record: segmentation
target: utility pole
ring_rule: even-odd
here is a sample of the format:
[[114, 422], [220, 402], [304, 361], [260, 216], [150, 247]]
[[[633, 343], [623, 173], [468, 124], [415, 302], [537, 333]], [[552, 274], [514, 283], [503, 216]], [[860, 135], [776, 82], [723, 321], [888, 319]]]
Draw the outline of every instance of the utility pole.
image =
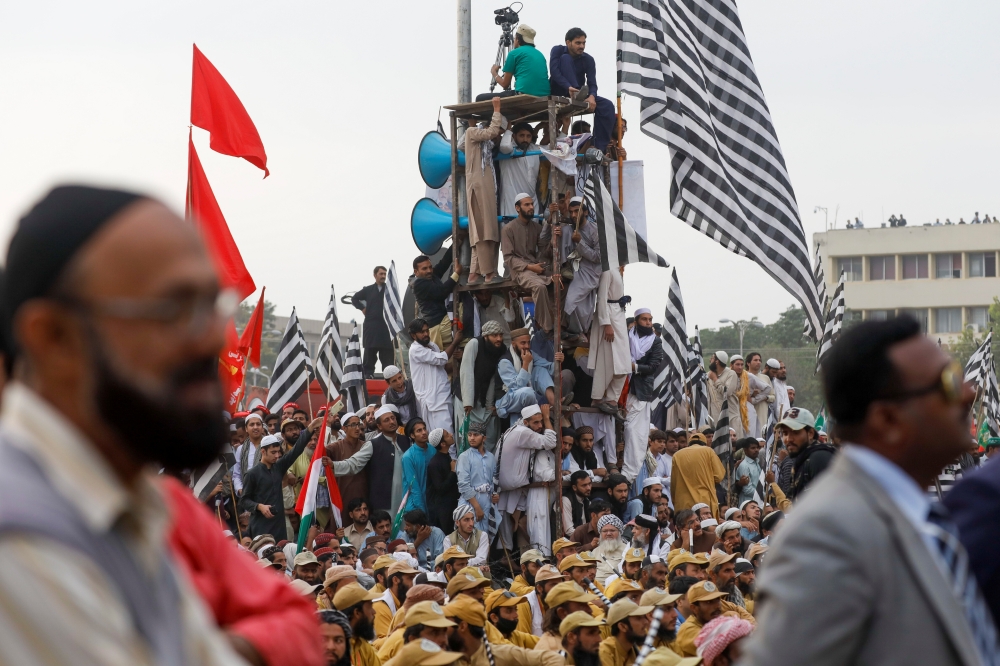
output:
[[458, 103], [471, 103], [471, 0], [457, 0], [457, 81]]

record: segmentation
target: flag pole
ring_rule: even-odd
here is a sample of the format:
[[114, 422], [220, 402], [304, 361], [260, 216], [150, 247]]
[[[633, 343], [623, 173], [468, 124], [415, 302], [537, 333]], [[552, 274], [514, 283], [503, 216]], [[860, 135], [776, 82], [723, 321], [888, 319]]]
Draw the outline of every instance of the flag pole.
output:
[[623, 160], [621, 155], [622, 141], [622, 122], [621, 99], [621, 92], [619, 91], [617, 97], [617, 146], [616, 150], [618, 166], [619, 209], [623, 208]]
[[[233, 502], [235, 514], [238, 537], [241, 543], [242, 541], [242, 532], [241, 532], [239, 516], [240, 516], [239, 509], [236, 499], [233, 485], [230, 479], [230, 491]], [[239, 461], [236, 462], [239, 464]]]

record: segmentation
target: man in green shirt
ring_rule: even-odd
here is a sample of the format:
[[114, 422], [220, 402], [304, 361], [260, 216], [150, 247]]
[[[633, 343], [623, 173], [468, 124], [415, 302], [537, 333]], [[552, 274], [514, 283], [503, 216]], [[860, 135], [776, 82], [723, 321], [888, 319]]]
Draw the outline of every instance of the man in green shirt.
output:
[[[515, 48], [509, 52], [502, 69], [504, 75], [500, 76], [500, 68], [497, 64], [492, 67], [491, 72], [495, 79], [506, 90], [498, 95], [487, 93], [477, 96], [477, 101], [488, 100], [495, 96], [503, 97], [518, 94], [525, 94], [537, 96], [548, 96], [550, 92], [547, 63], [544, 55], [535, 48], [534, 41], [536, 31], [526, 24], [520, 24], [515, 32], [514, 43]], [[513, 91], [509, 88], [513, 79], [514, 85]]]

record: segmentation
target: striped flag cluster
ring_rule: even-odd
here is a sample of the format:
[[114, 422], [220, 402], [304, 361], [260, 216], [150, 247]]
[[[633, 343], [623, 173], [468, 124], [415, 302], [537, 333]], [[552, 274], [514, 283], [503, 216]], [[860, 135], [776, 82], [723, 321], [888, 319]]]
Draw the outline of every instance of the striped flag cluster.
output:
[[392, 261], [387, 276], [383, 297], [384, 301], [383, 308], [383, 317], [392, 337], [395, 339], [396, 335], [405, 328], [404, 320], [402, 312], [402, 300], [399, 293], [397, 277], [394, 261]]
[[[672, 272], [661, 335], [661, 343], [665, 354], [664, 360], [654, 380], [654, 396], [651, 406], [651, 413], [664, 418], [654, 419], [659, 428], [665, 427], [665, 412], [671, 405], [682, 403], [684, 395], [684, 384], [689, 358], [689, 349], [686, 331], [686, 319], [683, 301], [678, 281], [676, 267]], [[660, 413], [656, 410], [662, 406]]]
[[200, 503], [207, 501], [210, 493], [230, 469], [236, 465], [236, 458], [233, 448], [227, 442], [216, 459], [192, 473], [190, 484], [194, 495]]
[[349, 339], [343, 374], [343, 389], [346, 394], [346, 408], [348, 413], [353, 413], [367, 405], [368, 397], [366, 384], [363, 374], [363, 365], [361, 347], [357, 324], [353, 322], [353, 333]]
[[707, 423], [709, 406], [707, 388], [707, 381], [708, 377], [704, 367], [703, 355], [699, 329], [696, 325], [694, 336], [691, 340], [686, 378], [691, 394], [691, 406], [693, 419], [696, 427], [700, 427]]
[[329, 398], [340, 393], [343, 381], [343, 375], [344, 351], [342, 347], [336, 303], [335, 288], [331, 284], [331, 295], [328, 307], [328, 311], [321, 330], [319, 345], [315, 366], [315, 371], [316, 378], [324, 394]]
[[650, 263], [665, 268], [669, 266], [665, 259], [657, 255], [627, 221], [595, 169], [585, 184], [583, 195], [590, 210], [593, 211], [597, 227], [601, 252], [602, 270], [607, 271], [632, 263]]
[[311, 371], [311, 365], [308, 349], [294, 306], [283, 335], [275, 362], [275, 366], [271, 379], [266, 408], [271, 412], [280, 411], [281, 406], [292, 400], [304, 392], [308, 387]]
[[724, 395], [718, 419], [715, 425], [711, 446], [726, 468], [728, 474], [731, 451], [730, 427], [729, 422], [728, 409], [729, 395]]
[[845, 275], [842, 270], [840, 278], [831, 301], [823, 334], [817, 354], [816, 370], [819, 371], [823, 359], [832, 347], [839, 336], [842, 329], [845, 308], [844, 297]]
[[[819, 245], [817, 245], [816, 249], [814, 279], [816, 285], [819, 302], [821, 307], [825, 313], [826, 301], [826, 292], [825, 273], [822, 262]], [[810, 319], [807, 317], [804, 322], [803, 335], [813, 340], [819, 341], [819, 332], [814, 330]]]
[[763, 459], [762, 470], [763, 472], [755, 488], [754, 498], [758, 505], [763, 507], [767, 497], [767, 488], [764, 482], [764, 477], [768, 471], [777, 471], [772, 469], [776, 458], [776, 447], [774, 446], [775, 430], [777, 421], [773, 404], [768, 406], [767, 415], [767, 422], [761, 436], [765, 441], [761, 455], [761, 459]]
[[970, 358], [965, 367], [965, 381], [971, 383], [977, 387], [977, 393], [981, 398], [983, 419], [990, 437], [1000, 436], [1000, 395], [992, 351], [992, 330], [983, 342]]
[[810, 264], [808, 246], [793, 191], [765, 98], [754, 68], [734, 0], [621, 0], [618, 4], [618, 91], [640, 98], [640, 127], [644, 133], [669, 146], [673, 176], [670, 192], [671, 213], [735, 253], [751, 258], [800, 301], [816, 332], [821, 330], [823, 315]]

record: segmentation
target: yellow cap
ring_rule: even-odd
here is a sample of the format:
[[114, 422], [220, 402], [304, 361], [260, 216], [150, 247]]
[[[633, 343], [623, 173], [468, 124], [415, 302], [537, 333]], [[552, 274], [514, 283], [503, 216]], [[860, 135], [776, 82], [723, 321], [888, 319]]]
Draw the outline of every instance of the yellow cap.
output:
[[494, 609], [498, 607], [513, 606], [527, 602], [527, 597], [517, 595], [505, 589], [496, 589], [487, 594], [484, 600], [487, 615]]
[[609, 599], [622, 592], [628, 591], [626, 592], [642, 591], [643, 589], [641, 585], [636, 581], [629, 579], [619, 577], [606, 586], [605, 594]]
[[386, 665], [399, 666], [443, 666], [453, 663], [462, 657], [462, 653], [442, 650], [439, 645], [427, 639], [417, 639], [403, 646]]
[[715, 584], [710, 581], [702, 581], [688, 588], [687, 599], [689, 603], [704, 601], [725, 597], [726, 593], [719, 591]]
[[632, 548], [626, 550], [624, 556], [624, 561], [629, 562], [642, 562], [645, 557], [645, 553], [642, 549], [638, 548]]
[[739, 555], [738, 553], [727, 554], [723, 551], [719, 550], [713, 550], [709, 559], [708, 565], [710, 570], [714, 570], [721, 565], [736, 559]]
[[679, 594], [672, 594], [662, 588], [654, 587], [645, 592], [640, 599], [640, 605], [647, 606], [657, 606], [670, 604], [678, 600], [682, 596]]
[[360, 585], [355, 583], [351, 583], [343, 587], [334, 595], [333, 604], [336, 609], [343, 610], [351, 607], [363, 601], [369, 601], [380, 598], [380, 594], [366, 590]]
[[389, 576], [396, 574], [416, 574], [420, 572], [412, 568], [408, 563], [401, 561], [395, 561], [389, 567], [386, 575]]
[[397, 561], [390, 555], [386, 554], [378, 557], [373, 565], [373, 570], [378, 570], [383, 568], [387, 568]]
[[672, 570], [682, 565], [689, 563], [704, 566], [708, 564], [708, 560], [700, 555], [695, 555], [683, 549], [678, 549], [671, 552], [667, 559], [667, 563], [668, 569]]
[[568, 633], [580, 627], [591, 627], [604, 626], [606, 623], [603, 618], [595, 618], [590, 613], [583, 611], [576, 611], [566, 616], [559, 625], [560, 636], [564, 636]]
[[478, 577], [463, 570], [455, 574], [448, 583], [446, 590], [448, 597], [452, 598], [462, 591], [490, 584], [490, 580], [485, 578]]
[[558, 568], [560, 572], [565, 572], [569, 569], [575, 567], [588, 567], [591, 565], [583, 559], [579, 554], [575, 554], [566, 557], [560, 562]]
[[456, 546], [451, 546], [443, 552], [440, 557], [442, 563], [446, 562], [453, 559], [464, 559], [469, 560], [472, 556]]
[[455, 623], [446, 618], [442, 607], [436, 601], [423, 601], [415, 604], [406, 611], [405, 618], [405, 625], [409, 627], [420, 624], [433, 627], [448, 627], [455, 626]]
[[324, 585], [329, 586], [338, 581], [347, 578], [358, 579], [358, 573], [356, 569], [348, 565], [336, 565], [330, 567], [327, 571], [325, 576]]
[[702, 663], [702, 657], [691, 657], [683, 658], [664, 646], [650, 652], [646, 659], [643, 663], [652, 666], [700, 666]]
[[611, 605], [606, 614], [606, 619], [608, 624], [613, 626], [628, 617], [647, 615], [655, 609], [651, 606], [639, 606], [627, 598], [623, 598]]
[[534, 562], [544, 560], [545, 556], [537, 549], [531, 549], [522, 553], [520, 560], [520, 564], [525, 564], [528, 562]]
[[551, 550], [554, 555], [564, 548], [571, 547], [579, 546], [580, 544], [565, 538], [560, 538], [553, 542]]
[[546, 564], [539, 568], [535, 576], [536, 584], [548, 580], [555, 580], [553, 579], [563, 580], [563, 575], [554, 566]]
[[556, 585], [549, 591], [545, 597], [545, 605], [549, 608], [553, 608], [561, 605], [565, 603], [574, 601], [582, 603], [589, 603], [598, 598], [596, 596], [585, 591], [580, 585], [573, 581], [566, 581]]
[[584, 552], [577, 553], [583, 560], [589, 563], [597, 563], [601, 562], [601, 559], [595, 556], [589, 551], [582, 551]]
[[444, 608], [446, 617], [454, 617], [464, 621], [471, 625], [480, 627], [484, 627], [487, 619], [484, 606], [468, 595], [458, 595], [449, 603]]

